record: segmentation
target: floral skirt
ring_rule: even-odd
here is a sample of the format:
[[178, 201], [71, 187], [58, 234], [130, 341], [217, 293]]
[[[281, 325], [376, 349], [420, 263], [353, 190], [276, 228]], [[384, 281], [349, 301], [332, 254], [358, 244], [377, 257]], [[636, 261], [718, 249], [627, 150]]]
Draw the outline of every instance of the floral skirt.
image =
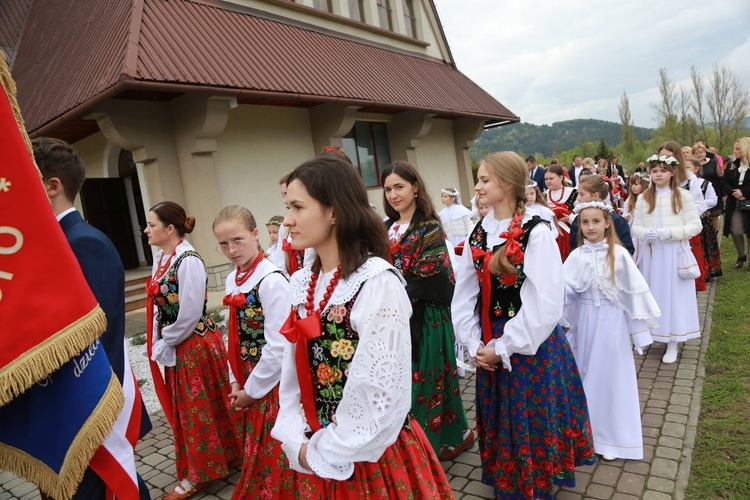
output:
[[439, 454], [441, 446], [458, 445], [463, 442], [463, 433], [469, 427], [460, 393], [459, 379], [457, 369], [454, 336], [450, 312], [447, 307], [436, 304], [426, 306], [424, 310], [424, 318], [420, 345], [418, 347], [417, 361], [412, 363], [412, 413], [424, 431], [435, 452]]
[[227, 367], [227, 354], [220, 332], [207, 330], [203, 336], [194, 333], [176, 348], [176, 367], [165, 367], [165, 382], [172, 399], [173, 417], [173, 430], [175, 445], [177, 479], [187, 478], [194, 482], [203, 482], [228, 476], [229, 463], [241, 457], [241, 415], [230, 416], [228, 395], [230, 391]]
[[278, 384], [275, 388], [246, 411], [238, 413], [244, 417], [244, 454], [241, 474], [233, 493], [232, 499], [288, 499], [297, 498], [295, 479], [296, 473], [289, 468], [288, 460], [281, 448], [281, 443], [272, 438], [270, 433], [279, 411]]
[[404, 426], [394, 444], [387, 448], [377, 463], [363, 462], [355, 463], [353, 476], [345, 481], [334, 481], [307, 474], [297, 474], [297, 482], [301, 499], [350, 500], [372, 499], [397, 499], [408, 498], [416, 500], [453, 499], [453, 492], [442, 468], [425, 435], [416, 420], [412, 418], [409, 424]]
[[700, 276], [695, 279], [695, 287], [696, 291], [706, 291], [706, 262], [704, 258], [702, 238], [700, 233], [690, 239], [690, 247], [697, 262], [700, 270]]
[[709, 278], [723, 276], [721, 261], [720, 248], [718, 242], [717, 231], [710, 216], [702, 216], [701, 220], [703, 228], [700, 234], [703, 253], [706, 265], [706, 273]]
[[[477, 427], [480, 453], [483, 469], [482, 482], [493, 487], [497, 498], [510, 499], [553, 498], [553, 486], [575, 486], [575, 466], [594, 463], [594, 446], [587, 405], [580, 376], [571, 350], [559, 325], [533, 356], [511, 355], [512, 372], [501, 367], [494, 372], [477, 369]], [[499, 321], [492, 324], [493, 336], [501, 337], [505, 321]]]

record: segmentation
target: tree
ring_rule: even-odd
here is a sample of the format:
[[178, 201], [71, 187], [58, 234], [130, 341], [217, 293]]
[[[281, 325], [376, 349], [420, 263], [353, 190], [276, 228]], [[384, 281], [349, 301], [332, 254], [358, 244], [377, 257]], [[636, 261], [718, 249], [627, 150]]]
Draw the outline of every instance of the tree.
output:
[[596, 153], [600, 158], [603, 158], [608, 160], [612, 157], [613, 153], [611, 148], [607, 144], [603, 137], [601, 137], [599, 142]]
[[682, 87], [680, 87], [679, 102], [679, 109], [680, 113], [679, 120], [679, 126], [680, 134], [677, 140], [683, 145], [691, 145], [695, 143], [697, 132], [697, 125], [695, 120], [691, 115], [691, 94]]
[[635, 133], [629, 106], [629, 100], [626, 92], [623, 92], [618, 108], [619, 115], [621, 123], [621, 137], [625, 153], [628, 154], [632, 153], [635, 141]]
[[677, 116], [676, 112], [677, 104], [677, 98], [675, 94], [675, 86], [670, 80], [666, 68], [659, 68], [659, 90], [662, 101], [658, 104], [651, 104], [652, 109], [656, 112], [657, 122], [663, 127], [667, 127], [667, 131], [673, 140], [677, 135]]
[[704, 144], [707, 144], [706, 130], [707, 126], [707, 112], [705, 102], [705, 85], [702, 77], [695, 66], [691, 66], [691, 75], [693, 98], [691, 105], [694, 117], [698, 127], [698, 137], [703, 140]]
[[741, 80], [727, 66], [714, 65], [712, 75], [710, 79], [707, 103], [712, 126], [716, 133], [717, 139], [714, 145], [722, 154], [728, 153], [729, 148], [736, 140], [740, 133], [744, 128], [744, 119], [750, 112], [750, 97]]

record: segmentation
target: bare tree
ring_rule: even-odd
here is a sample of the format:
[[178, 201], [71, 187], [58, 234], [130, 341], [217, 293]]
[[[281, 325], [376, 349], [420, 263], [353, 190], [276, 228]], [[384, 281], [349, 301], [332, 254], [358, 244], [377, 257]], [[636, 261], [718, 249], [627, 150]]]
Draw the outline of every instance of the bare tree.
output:
[[621, 123], [621, 135], [624, 148], [627, 154], [632, 154], [635, 141], [635, 136], [634, 127], [632, 120], [631, 112], [629, 106], [629, 99], [626, 91], [624, 91], [618, 106], [618, 110]]
[[690, 92], [685, 90], [681, 85], [679, 91], [679, 111], [680, 141], [682, 145], [692, 145], [695, 141], [697, 133], [697, 125], [695, 120], [691, 115], [691, 111], [692, 105]]
[[699, 128], [698, 133], [699, 138], [703, 140], [704, 144], [707, 144], [707, 136], [706, 132], [707, 122], [707, 112], [705, 102], [705, 85], [702, 77], [695, 66], [691, 66], [691, 74], [693, 98], [691, 106], [695, 120]]
[[658, 104], [651, 104], [652, 109], [656, 112], [657, 117], [657, 121], [661, 126], [665, 127], [669, 136], [676, 139], [677, 133], [676, 127], [677, 117], [676, 109], [677, 107], [677, 97], [675, 94], [675, 84], [670, 81], [666, 68], [659, 68], [659, 90], [661, 97], [661, 102]]
[[715, 146], [722, 153], [728, 152], [728, 146], [734, 142], [744, 127], [744, 119], [750, 112], [750, 95], [740, 79], [727, 66], [714, 65], [707, 98], [707, 102], [711, 123], [717, 135], [717, 140]]

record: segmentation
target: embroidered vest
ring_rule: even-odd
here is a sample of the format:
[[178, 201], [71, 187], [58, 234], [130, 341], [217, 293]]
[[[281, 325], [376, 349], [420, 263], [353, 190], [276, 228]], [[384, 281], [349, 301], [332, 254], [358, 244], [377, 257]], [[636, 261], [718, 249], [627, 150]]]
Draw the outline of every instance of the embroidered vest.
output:
[[[257, 364], [261, 357], [263, 348], [266, 344], [266, 340], [264, 334], [264, 329], [265, 317], [262, 304], [260, 300], [259, 289], [260, 285], [267, 276], [266, 274], [246, 295], [246, 302], [244, 308], [236, 308], [237, 322], [239, 330], [239, 337], [240, 355], [242, 360], [251, 363], [253, 367]], [[277, 273], [281, 274], [279, 270], [272, 273]]]
[[[177, 276], [177, 272], [180, 265], [185, 258], [189, 256], [197, 257], [203, 263], [202, 259], [198, 253], [194, 251], [186, 251], [179, 256], [169, 270], [159, 281], [159, 292], [154, 298], [154, 302], [157, 306], [158, 312], [157, 321], [161, 329], [172, 324], [177, 320], [179, 309], [179, 284]], [[207, 330], [214, 331], [216, 328], [212, 319], [206, 315], [206, 311], [207, 291], [204, 300], [203, 313], [195, 328], [194, 332], [202, 336]]]
[[343, 396], [343, 389], [347, 380], [349, 366], [358, 346], [359, 334], [351, 328], [351, 309], [357, 298], [359, 291], [358, 289], [353, 298], [344, 305], [332, 305], [321, 318], [322, 328], [322, 335], [308, 342], [308, 354], [313, 383], [313, 393], [318, 420], [323, 428], [335, 421], [335, 413], [339, 403]]
[[[513, 318], [521, 307], [520, 289], [526, 277], [523, 270], [524, 263], [523, 261], [515, 266], [518, 274], [516, 282], [512, 285], [503, 284], [499, 276], [492, 276], [492, 285], [490, 303], [490, 318], [506, 320]], [[486, 250], [487, 234], [482, 225], [478, 223], [469, 239], [470, 246], [481, 250]], [[525, 253], [531, 230], [539, 223], [545, 222], [539, 217], [535, 216], [522, 227], [523, 232], [519, 240], [522, 249]], [[485, 292], [481, 288], [482, 278], [484, 271], [482, 258], [473, 259], [480, 285], [480, 295], [478, 305], [482, 303], [481, 295]], [[493, 248], [493, 252], [498, 251], [504, 243]]]

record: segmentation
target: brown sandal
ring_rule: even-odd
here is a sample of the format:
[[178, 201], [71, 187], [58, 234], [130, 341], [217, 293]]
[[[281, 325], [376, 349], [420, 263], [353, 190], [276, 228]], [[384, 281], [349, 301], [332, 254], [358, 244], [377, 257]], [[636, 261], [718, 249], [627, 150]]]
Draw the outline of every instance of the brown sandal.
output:
[[177, 491], [178, 486], [182, 490], [182, 486], [178, 484], [172, 491], [162, 496], [162, 500], [184, 500], [188, 499], [192, 497], [207, 487], [212, 481], [207, 481], [205, 482], [199, 483], [193, 486], [188, 490], [181, 493]]
[[437, 458], [441, 461], [449, 461], [454, 459], [459, 456], [459, 455], [473, 446], [475, 439], [474, 434], [471, 430], [467, 436], [462, 443], [454, 447], [450, 447], [446, 446], [441, 452]]

